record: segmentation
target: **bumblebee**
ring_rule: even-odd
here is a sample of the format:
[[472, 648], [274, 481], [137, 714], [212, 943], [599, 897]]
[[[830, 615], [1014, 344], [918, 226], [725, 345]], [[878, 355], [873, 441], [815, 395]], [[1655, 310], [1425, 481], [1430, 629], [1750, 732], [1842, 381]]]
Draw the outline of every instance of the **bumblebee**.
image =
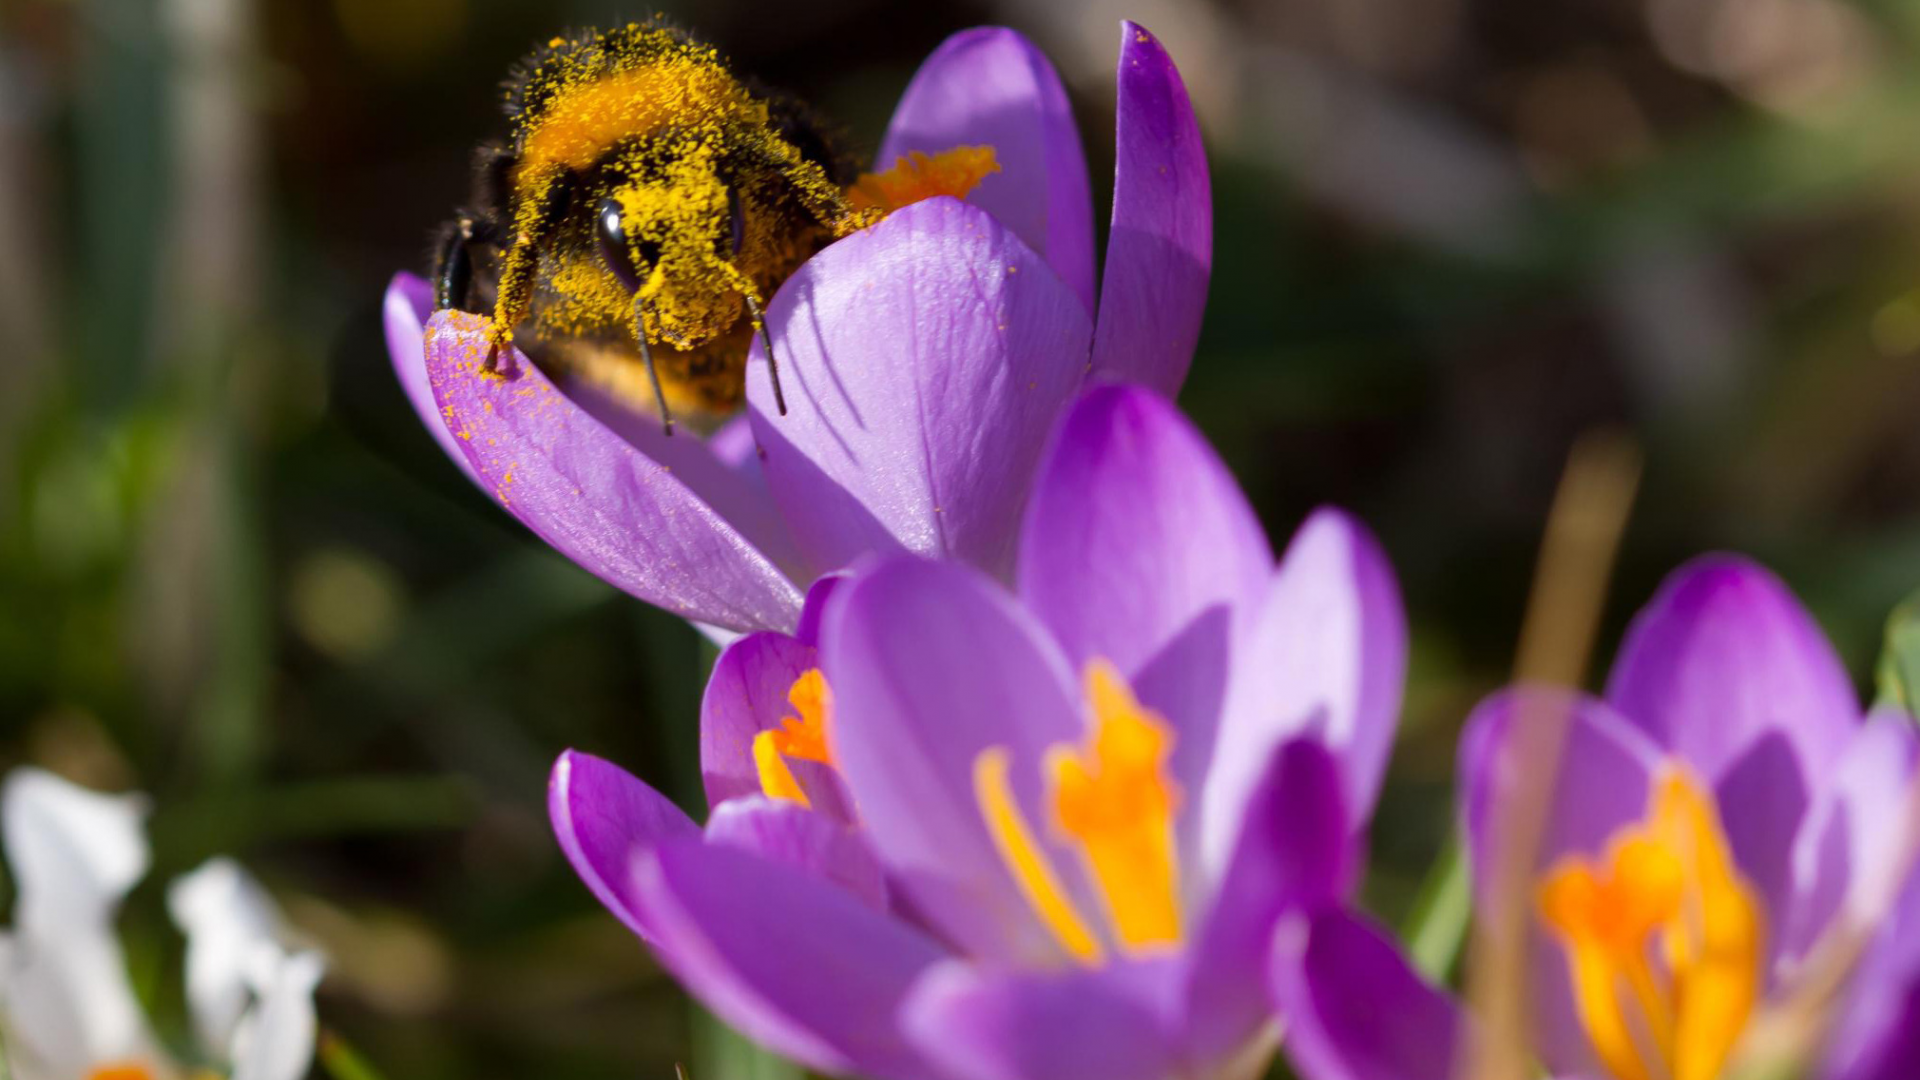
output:
[[[516, 342], [541, 365], [654, 407], [669, 435], [676, 413], [714, 419], [736, 408], [743, 396], [746, 357], [755, 332], [765, 338], [765, 301], [809, 256], [828, 243], [879, 219], [885, 211], [849, 185], [857, 169], [804, 106], [735, 77], [716, 51], [674, 28], [648, 23], [554, 39], [515, 69], [505, 88], [509, 140], [480, 147], [473, 201], [442, 228], [435, 251], [436, 306], [493, 315], [488, 370], [502, 348]], [[786, 412], [771, 343], [765, 342], [778, 408]]]

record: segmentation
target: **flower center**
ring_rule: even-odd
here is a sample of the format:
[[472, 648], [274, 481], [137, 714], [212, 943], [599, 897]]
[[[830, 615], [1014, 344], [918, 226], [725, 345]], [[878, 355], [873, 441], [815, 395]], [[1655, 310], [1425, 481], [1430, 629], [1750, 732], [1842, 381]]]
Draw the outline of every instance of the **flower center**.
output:
[[821, 669], [811, 668], [801, 674], [790, 687], [787, 698], [798, 715], [783, 718], [779, 728], [762, 731], [754, 737], [751, 749], [762, 791], [769, 797], [791, 801], [810, 807], [811, 803], [788, 763], [788, 759], [811, 761], [829, 765], [833, 764], [827, 743], [827, 719], [831, 696]]
[[1614, 833], [1599, 864], [1577, 855], [1557, 862], [1541, 879], [1537, 895], [1540, 916], [1567, 954], [1578, 1016], [1601, 1062], [1617, 1080], [1711, 1080], [1719, 1074], [1752, 1012], [1760, 986], [1765, 914], [1753, 888], [1736, 870], [1713, 800], [1683, 771], [1675, 766], [1657, 780], [1645, 820]]
[[890, 213], [912, 203], [942, 195], [965, 197], [989, 175], [1000, 171], [993, 148], [985, 146], [963, 146], [930, 156], [916, 150], [896, 160], [894, 167], [883, 172], [862, 174], [847, 191], [848, 202], [857, 211], [876, 209], [884, 213]]
[[[1180, 795], [1164, 769], [1173, 736], [1165, 720], [1139, 704], [1117, 672], [1106, 661], [1094, 660], [1085, 670], [1085, 692], [1091, 724], [1083, 743], [1052, 746], [1045, 758], [1046, 799], [1055, 836], [1076, 848], [1103, 904], [1112, 935], [1124, 953], [1136, 955], [1179, 944], [1182, 934], [1173, 821]], [[976, 758], [974, 772], [976, 798], [990, 834], [1026, 900], [1064, 949], [1083, 963], [1098, 964], [1104, 960], [1102, 945], [1064, 887], [1015, 799], [1010, 781], [1011, 762], [1005, 747], [991, 747]]]
[[99, 1067], [88, 1074], [86, 1080], [154, 1080], [154, 1073], [145, 1065], [135, 1062], [123, 1062]]

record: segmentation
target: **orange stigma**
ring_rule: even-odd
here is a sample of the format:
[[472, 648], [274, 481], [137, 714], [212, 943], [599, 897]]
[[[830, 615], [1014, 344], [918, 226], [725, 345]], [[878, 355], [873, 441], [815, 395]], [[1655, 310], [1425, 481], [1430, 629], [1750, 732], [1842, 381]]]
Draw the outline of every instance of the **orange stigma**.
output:
[[984, 146], [957, 147], [931, 156], [916, 150], [896, 161], [894, 167], [883, 172], [862, 174], [847, 191], [848, 202], [856, 211], [873, 210], [890, 213], [918, 201], [942, 195], [964, 198], [989, 175], [1000, 171], [993, 148]]
[[1764, 916], [1754, 889], [1736, 870], [1714, 803], [1686, 773], [1675, 766], [1656, 781], [1646, 819], [1615, 832], [1599, 864], [1579, 856], [1563, 859], [1544, 874], [1537, 893], [1540, 916], [1567, 954], [1577, 1012], [1597, 1056], [1616, 1080], [1712, 1080], [1719, 1075], [1754, 1010], [1762, 979]]
[[[1056, 836], [1077, 848], [1084, 868], [1102, 903], [1114, 942], [1128, 955], [1142, 955], [1179, 944], [1183, 933], [1173, 821], [1180, 794], [1165, 773], [1173, 735], [1163, 718], [1140, 705], [1118, 673], [1104, 660], [1094, 660], [1085, 671], [1085, 692], [1092, 723], [1084, 743], [1053, 746], [1046, 757], [1047, 799]], [[1028, 903], [1069, 955], [1089, 965], [1104, 961], [1104, 951], [1030, 830], [1012, 793], [1006, 749], [994, 746], [975, 761], [975, 795], [991, 836]]]
[[751, 750], [763, 792], [770, 798], [789, 800], [810, 807], [810, 800], [787, 763], [788, 759], [810, 761], [833, 765], [827, 742], [827, 726], [830, 703], [830, 693], [823, 674], [817, 667], [802, 673], [789, 688], [788, 699], [798, 715], [783, 718], [779, 728], [764, 730], [754, 737]]

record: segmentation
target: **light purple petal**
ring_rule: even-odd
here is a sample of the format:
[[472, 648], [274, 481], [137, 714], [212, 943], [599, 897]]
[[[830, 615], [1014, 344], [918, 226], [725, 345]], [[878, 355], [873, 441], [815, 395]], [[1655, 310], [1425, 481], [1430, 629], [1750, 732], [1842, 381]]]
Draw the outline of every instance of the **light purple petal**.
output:
[[953, 34], [924, 62], [898, 104], [874, 167], [885, 171], [911, 151], [935, 154], [961, 146], [992, 146], [1000, 168], [969, 195], [968, 201], [988, 211], [1046, 259], [1078, 296], [1086, 313], [1094, 310], [1093, 222], [1088, 170], [1065, 90], [1049, 60], [1021, 34], [1004, 28], [982, 27]]
[[854, 1073], [886, 1080], [923, 1080], [929, 1071], [903, 1039], [894, 1017], [918, 977], [946, 954], [933, 941], [840, 888], [799, 870], [734, 849], [695, 841], [662, 845], [635, 865], [636, 892], [649, 922], [660, 929], [663, 962], [692, 993], [724, 1020], [751, 1038], [814, 1069], [837, 1074]]
[[816, 579], [807, 589], [802, 610], [794, 636], [800, 643], [817, 646], [820, 624], [827, 606], [840, 584], [846, 580], [845, 573], [836, 572]]
[[1789, 964], [1812, 949], [1841, 916], [1858, 924], [1875, 921], [1903, 885], [1894, 875], [1905, 863], [1909, 798], [1920, 747], [1911, 717], [1893, 710], [1876, 710], [1858, 730], [1819, 792], [1794, 852], [1795, 899], [1791, 910], [1775, 918], [1784, 941], [1779, 952]]
[[881, 912], [887, 910], [887, 895], [882, 868], [862, 837], [832, 818], [792, 803], [751, 796], [716, 806], [705, 828], [709, 844], [736, 847], [772, 861], [788, 865], [844, 889]]
[[445, 425], [483, 482], [523, 523], [581, 566], [636, 597], [688, 618], [730, 629], [791, 629], [799, 611], [801, 595], [781, 570], [668, 468], [644, 456], [561, 394], [536, 367], [515, 351], [502, 354], [499, 375], [484, 373], [487, 321], [449, 310], [435, 314], [428, 326], [427, 367]]
[[1201, 801], [1201, 847], [1207, 867], [1221, 867], [1239, 828], [1240, 809], [1274, 747], [1290, 737], [1312, 733], [1339, 757], [1346, 780], [1349, 811], [1357, 827], [1371, 816], [1396, 729], [1406, 668], [1407, 634], [1405, 616], [1391, 566], [1365, 527], [1341, 511], [1322, 509], [1312, 514], [1295, 535], [1267, 589], [1254, 623], [1234, 657], [1234, 682]]
[[[701, 770], [709, 806], [717, 808], [729, 800], [761, 794], [762, 788], [752, 752], [753, 739], [761, 732], [780, 728], [784, 719], [796, 715], [788, 696], [793, 683], [806, 671], [820, 665], [815, 649], [781, 633], [763, 632], [744, 637], [724, 649], [711, 674], [702, 700], [700, 728]], [[790, 770], [815, 809], [844, 824], [856, 819], [842, 784], [831, 768], [816, 762], [788, 760]]]
[[663, 842], [699, 837], [699, 827], [668, 799], [624, 770], [597, 757], [569, 750], [556, 761], [549, 784], [549, 814], [557, 838], [572, 866], [595, 897], [641, 937], [658, 945], [658, 937], [644, 921], [642, 910], [631, 892], [629, 868], [636, 853]]
[[[1008, 751], [1013, 792], [1036, 834], [1045, 836], [1040, 791], [1043, 761], [1049, 746], [1081, 737], [1078, 702], [1069, 673], [1043, 630], [1013, 601], [976, 573], [951, 563], [893, 560], [843, 586], [823, 628], [820, 657], [834, 700], [831, 747], [877, 852], [913, 905], [948, 938], [975, 955], [1044, 964], [1062, 962], [1063, 952], [1032, 914], [986, 830], [974, 787], [974, 765], [981, 753], [996, 745]], [[1071, 887], [1073, 864], [1056, 855], [1056, 866]], [[1082, 915], [1094, 919], [1094, 907], [1081, 903]]]
[[796, 582], [812, 575], [803, 565], [793, 539], [777, 509], [753, 447], [750, 426], [744, 414], [735, 418], [708, 440], [682, 427], [670, 436], [657, 417], [635, 411], [621, 399], [584, 382], [572, 381], [561, 387], [569, 400], [639, 451], [644, 458], [664, 468], [771, 561], [782, 568]]
[[394, 274], [386, 291], [383, 303], [383, 318], [386, 342], [396, 376], [410, 404], [430, 434], [458, 468], [477, 484], [485, 488], [455, 438], [443, 423], [428, 375], [425, 354], [424, 326], [432, 314], [433, 287], [417, 275], [405, 271]]
[[916, 1046], [953, 1080], [1162, 1080], [1179, 1074], [1171, 1042], [1151, 1007], [1126, 993], [1119, 980], [1102, 971], [1074, 970], [1049, 973], [995, 972], [953, 961], [931, 971], [908, 999], [901, 1022]]
[[1238, 842], [1210, 909], [1193, 942], [1187, 988], [1186, 1044], [1189, 1060], [1202, 1064], [1202, 1072], [1232, 1060], [1257, 1039], [1272, 1019], [1267, 993], [1268, 949], [1279, 921], [1288, 910], [1312, 910], [1335, 903], [1351, 892], [1358, 871], [1357, 846], [1345, 809], [1339, 765], [1320, 743], [1300, 738], [1279, 748], [1246, 808]]
[[1226, 694], [1232, 635], [1263, 594], [1274, 563], [1263, 529], [1231, 475], [1198, 432], [1163, 398], [1142, 388], [1113, 386], [1093, 389], [1073, 405], [1063, 419], [1037, 480], [1022, 532], [1018, 577], [1023, 602], [1051, 629], [1072, 663], [1081, 668], [1096, 657], [1109, 661], [1134, 683], [1143, 701], [1173, 721], [1178, 731], [1173, 772], [1184, 789], [1198, 791]]
[[962, 560], [998, 573], [1010, 572], [1016, 531], [1047, 433], [1083, 378], [1090, 322], [1058, 277], [1014, 235], [977, 207], [944, 197], [918, 202], [815, 256], [781, 287], [768, 312], [789, 414], [777, 415], [760, 345], [748, 373], [748, 399], [769, 482], [807, 560], [821, 571], [844, 568], [866, 554], [904, 551]]
[[1451, 1075], [1466, 1020], [1454, 1000], [1424, 982], [1385, 934], [1345, 911], [1329, 910], [1314, 917], [1291, 919], [1276, 938], [1272, 969], [1273, 994], [1286, 1030], [1285, 1050], [1302, 1080], [1446, 1080]]
[[1911, 877], [1889, 916], [1877, 921], [1878, 931], [1860, 960], [1850, 988], [1837, 1011], [1824, 1069], [1817, 1074], [1830, 1080], [1907, 1080], [1920, 1075], [1920, 876]]
[[1778, 731], [1761, 736], [1740, 758], [1729, 765], [1716, 786], [1714, 794], [1725, 834], [1740, 873], [1754, 885], [1771, 919], [1768, 948], [1777, 957], [1785, 944], [1782, 932], [1794, 889], [1793, 862], [1795, 846], [1810, 803], [1807, 778], [1802, 773], [1801, 758]]
[[1170, 396], [1177, 393], [1190, 366], [1204, 311], [1212, 256], [1212, 208], [1208, 168], [1197, 122], [1177, 68], [1158, 41], [1138, 25], [1123, 22], [1117, 82], [1115, 194], [1093, 351], [1094, 370], [1101, 375], [1146, 385]]
[[1753, 741], [1769, 730], [1781, 730], [1804, 758], [1810, 778], [1824, 775], [1857, 726], [1861, 712], [1848, 676], [1826, 637], [1785, 586], [1765, 568], [1735, 556], [1716, 555], [1695, 559], [1671, 574], [1655, 597], [1633, 620], [1606, 691], [1610, 704], [1711, 781]]
[[[1661, 751], [1640, 730], [1599, 700], [1555, 687], [1523, 687], [1502, 692], [1482, 703], [1470, 718], [1461, 740], [1458, 785], [1463, 822], [1478, 900], [1476, 915], [1483, 919], [1503, 918], [1493, 882], [1495, 861], [1521, 776], [1539, 778], [1534, 725], [1567, 723], [1559, 770], [1546, 780], [1550, 794], [1535, 865], [1542, 871], [1564, 855], [1596, 856], [1620, 827], [1644, 819], [1654, 775], [1664, 761]], [[1561, 1072], [1603, 1075], [1573, 1009], [1567, 963], [1559, 946], [1537, 932], [1532, 940], [1529, 992], [1535, 1026], [1534, 1046], [1548, 1065]], [[1517, 914], [1538, 929], [1529, 887], [1527, 912]]]

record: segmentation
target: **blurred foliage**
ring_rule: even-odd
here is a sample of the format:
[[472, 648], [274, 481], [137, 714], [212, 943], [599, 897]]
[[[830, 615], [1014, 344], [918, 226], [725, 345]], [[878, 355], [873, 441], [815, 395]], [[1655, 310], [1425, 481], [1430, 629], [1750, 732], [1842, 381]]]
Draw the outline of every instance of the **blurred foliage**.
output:
[[[630, 13], [614, 3], [513, 4], [504, 0], [12, 0], [0, 16], [0, 533], [0, 765], [32, 760], [101, 787], [151, 791], [158, 864], [125, 919], [140, 984], [180, 1036], [179, 953], [161, 908], [161, 883], [216, 850], [254, 866], [335, 960], [322, 1002], [334, 1075], [611, 1077], [776, 1075], [695, 1011], [564, 868], [544, 824], [545, 769], [566, 745], [606, 754], [696, 803], [692, 722], [710, 652], [684, 624], [629, 601], [545, 550], [467, 486], [413, 419], [388, 372], [377, 304], [392, 271], [421, 266], [428, 231], [465, 194], [470, 146], [497, 131], [496, 82], [529, 42]], [[1778, 568], [1812, 605], [1866, 685], [1886, 612], [1920, 580], [1920, 257], [1916, 255], [1920, 7], [1909, 0], [1208, 0], [760, 4], [731, 0], [669, 9], [748, 68], [815, 101], [870, 146], [916, 62], [952, 29], [994, 20], [1026, 29], [1062, 64], [1100, 189], [1111, 164], [1111, 59], [1118, 18], [1138, 17], [1164, 37], [1190, 78], [1213, 154], [1217, 248], [1211, 308], [1185, 404], [1233, 464], [1277, 538], [1318, 502], [1349, 505], [1375, 526], [1398, 566], [1416, 643], [1402, 741], [1373, 833], [1368, 900], [1385, 916], [1434, 930], [1421, 959], [1443, 970], [1461, 889], [1442, 869], [1415, 900], [1446, 839], [1453, 740], [1471, 704], [1508, 673], [1541, 522], [1569, 445], [1597, 426], [1630, 430], [1646, 451], [1645, 479], [1601, 641], [1609, 643], [1668, 568], [1705, 548], [1744, 549]]]

